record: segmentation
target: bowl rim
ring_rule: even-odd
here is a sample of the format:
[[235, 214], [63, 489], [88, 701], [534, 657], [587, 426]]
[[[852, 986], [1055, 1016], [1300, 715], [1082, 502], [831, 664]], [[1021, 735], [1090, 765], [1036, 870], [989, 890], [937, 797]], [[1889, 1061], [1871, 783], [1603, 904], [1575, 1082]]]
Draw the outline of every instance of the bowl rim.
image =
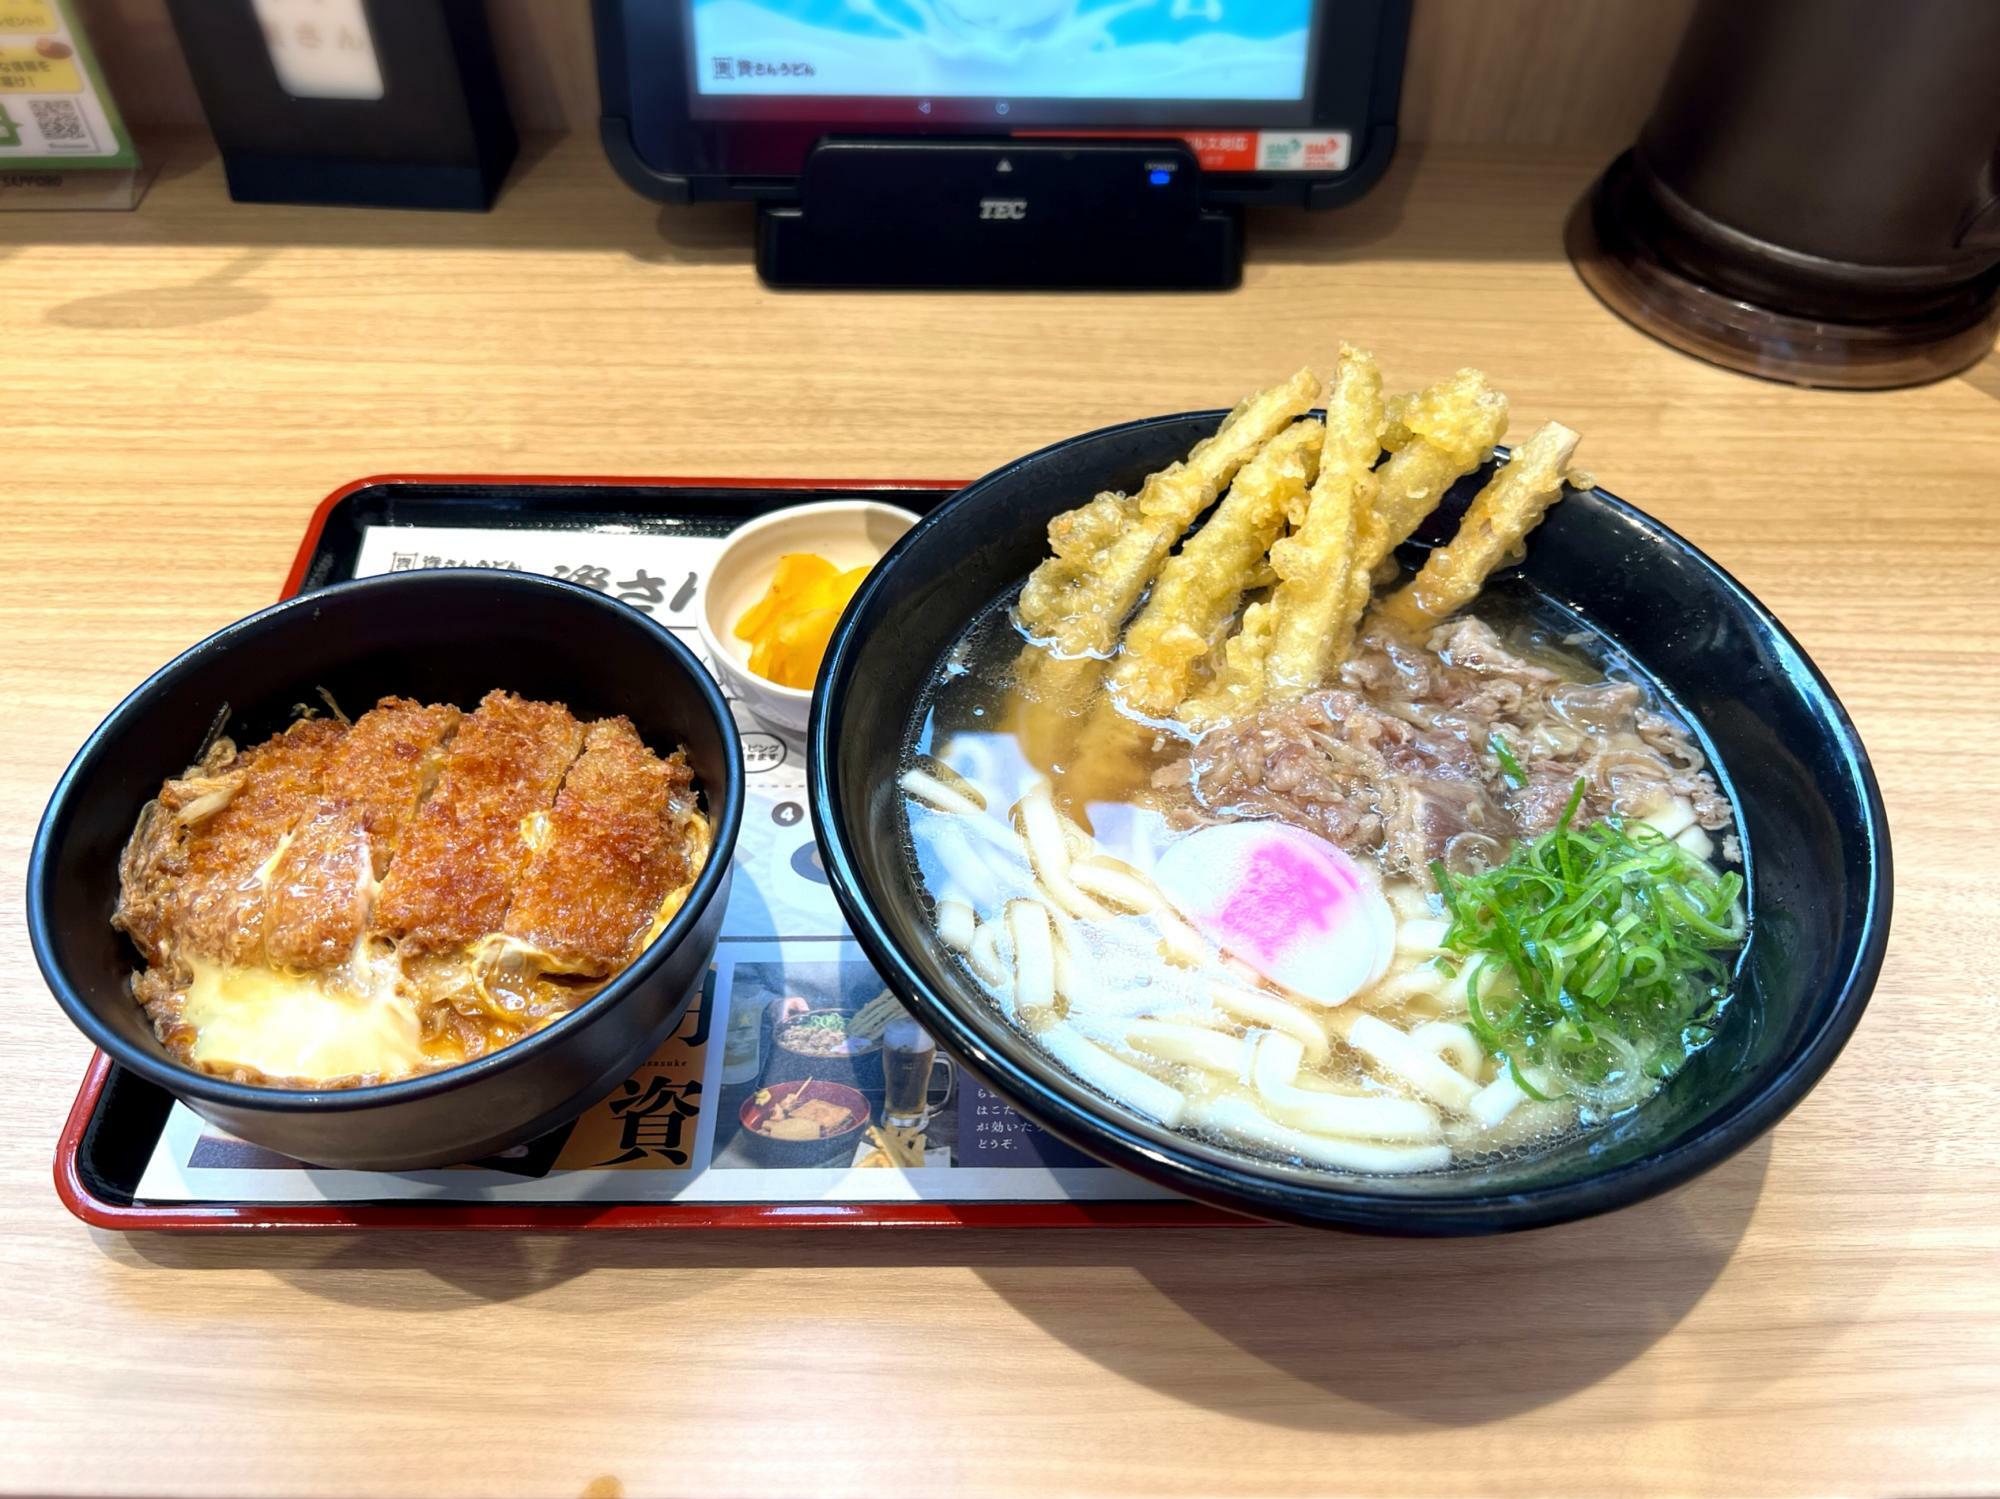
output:
[[736, 658], [728, 642], [710, 621], [708, 605], [715, 566], [741, 542], [809, 515], [880, 512], [909, 520], [904, 535], [924, 518], [916, 512], [881, 500], [850, 500], [809, 501], [767, 512], [729, 533], [703, 577], [696, 596], [695, 621], [699, 636], [720, 670], [734, 681], [750, 684], [770, 699], [803, 710], [810, 705], [817, 687], [797, 688], [762, 677]]
[[1865, 814], [1866, 890], [1853, 960], [1835, 982], [1828, 1012], [1732, 1110], [1702, 1119], [1680, 1142], [1601, 1172], [1519, 1191], [1447, 1190], [1419, 1198], [1277, 1179], [1255, 1169], [1254, 1160], [1112, 1111], [1117, 1107], [1048, 1060], [1039, 1075], [992, 1048], [978, 1029], [941, 998], [871, 909], [852, 849], [856, 837], [834, 792], [830, 769], [838, 753], [837, 724], [861, 646], [858, 623], [882, 592], [904, 553], [992, 487], [1077, 445], [1160, 426], [1220, 422], [1228, 412], [1218, 409], [1165, 414], [1107, 426], [1060, 440], [994, 469], [936, 507], [892, 547], [858, 590], [831, 637], [808, 732], [809, 801], [828, 882], [860, 946], [895, 991], [972, 1070], [994, 1081], [1008, 1101], [1073, 1144], [1157, 1184], [1224, 1208], [1301, 1224], [1423, 1236], [1486, 1233], [1554, 1225], [1625, 1206], [1676, 1187], [1742, 1150], [1792, 1110], [1828, 1070], [1856, 1028], [1883, 965], [1893, 904], [1893, 862], [1886, 811], [1869, 756], [1844, 706], [1811, 658], [1770, 610], [1707, 554], [1651, 515], [1600, 487], [1578, 492], [1614, 517], [1679, 551], [1790, 655], [1796, 667], [1790, 677], [1829, 727]]
[[[131, 690], [88, 736], [58, 780], [37, 827], [27, 869], [27, 925], [37, 965], [60, 1007], [92, 1043], [116, 1062], [179, 1097], [239, 1110], [296, 1114], [336, 1114], [423, 1100], [522, 1066], [566, 1036], [599, 1023], [685, 939], [714, 898], [733, 857], [746, 795], [739, 735], [718, 685], [685, 644], [647, 615], [585, 587], [545, 576], [498, 569], [456, 568], [385, 574], [340, 582], [294, 595], [233, 622], [185, 649]], [[710, 853], [688, 897], [660, 935], [626, 969], [579, 1007], [528, 1036], [477, 1059], [404, 1079], [348, 1089], [290, 1089], [218, 1078], [186, 1066], [164, 1052], [132, 1045], [101, 1020], [57, 961], [49, 888], [56, 854], [55, 829], [73, 800], [87, 794], [95, 762], [122, 730], [126, 719], [160, 694], [176, 690], [213, 652], [256, 648], [260, 632], [275, 618], [321, 606], [330, 597], [365, 596], [409, 587], [420, 580], [426, 587], [531, 591], [646, 625], [678, 667], [690, 676], [703, 707], [721, 730], [725, 769], [721, 788], [705, 786], [712, 829]]]

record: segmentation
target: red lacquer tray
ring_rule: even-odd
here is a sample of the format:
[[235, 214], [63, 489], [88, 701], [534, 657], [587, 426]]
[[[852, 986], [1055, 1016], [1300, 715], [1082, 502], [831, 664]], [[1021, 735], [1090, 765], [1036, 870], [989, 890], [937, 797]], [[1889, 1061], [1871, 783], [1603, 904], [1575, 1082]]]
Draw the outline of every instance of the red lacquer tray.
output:
[[[94, 1226], [113, 1229], [212, 1230], [506, 1229], [533, 1230], [881, 1226], [885, 1227], [1202, 1225], [1253, 1221], [1180, 1199], [1100, 1200], [831, 1202], [818, 1200], [735, 1202], [313, 1202], [236, 1200], [148, 1202], [136, 1194], [172, 1110], [171, 1096], [97, 1053], [90, 1064], [59, 1141], [55, 1164], [57, 1195], [76, 1216]], [[718, 536], [773, 508], [822, 499], [877, 499], [924, 512], [962, 486], [938, 481], [846, 481], [392, 475], [360, 480], [330, 494], [311, 517], [281, 597], [353, 577], [369, 527], [402, 526], [631, 534], [667, 530]]]

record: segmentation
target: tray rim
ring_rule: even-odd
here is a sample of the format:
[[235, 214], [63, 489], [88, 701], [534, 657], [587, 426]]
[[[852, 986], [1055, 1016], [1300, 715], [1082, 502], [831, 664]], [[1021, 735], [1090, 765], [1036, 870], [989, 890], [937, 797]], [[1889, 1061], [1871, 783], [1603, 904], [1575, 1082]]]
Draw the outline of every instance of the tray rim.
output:
[[[556, 1204], [517, 1202], [439, 1204], [195, 1202], [145, 1206], [117, 1203], [98, 1196], [84, 1179], [80, 1161], [82, 1143], [114, 1065], [108, 1055], [94, 1049], [56, 1144], [53, 1173], [56, 1196], [73, 1216], [92, 1228], [121, 1231], [342, 1233], [374, 1229], [477, 1231], [570, 1231], [587, 1230], [1014, 1227], [1019, 1228], [1261, 1226], [1261, 1221], [1180, 1198], [1125, 1201], [705, 1203]], [[361, 492], [392, 486], [494, 486], [625, 489], [856, 490], [950, 494], [971, 481], [574, 475], [393, 472], [357, 478], [332, 490], [312, 511], [280, 592], [280, 601], [300, 592], [333, 511]]]

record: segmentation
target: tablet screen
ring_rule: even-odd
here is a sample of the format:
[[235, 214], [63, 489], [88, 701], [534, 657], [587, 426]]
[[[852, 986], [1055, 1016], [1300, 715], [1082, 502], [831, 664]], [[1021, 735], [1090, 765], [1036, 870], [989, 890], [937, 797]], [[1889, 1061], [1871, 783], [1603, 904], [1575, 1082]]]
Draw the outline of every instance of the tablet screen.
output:
[[985, 122], [1004, 130], [1046, 124], [1296, 124], [1311, 119], [1316, 0], [681, 0], [687, 8], [690, 113], [710, 120], [794, 120], [911, 125]]

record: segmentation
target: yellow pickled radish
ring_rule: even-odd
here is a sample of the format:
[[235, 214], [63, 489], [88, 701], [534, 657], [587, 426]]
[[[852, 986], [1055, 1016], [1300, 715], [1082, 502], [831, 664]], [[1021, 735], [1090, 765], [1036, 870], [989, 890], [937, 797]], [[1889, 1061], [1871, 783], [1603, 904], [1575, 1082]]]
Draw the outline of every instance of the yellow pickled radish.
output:
[[739, 639], [754, 641], [774, 617], [800, 593], [814, 583], [835, 575], [833, 564], [813, 554], [787, 554], [781, 557], [765, 595], [738, 620], [734, 632]]
[[738, 620], [733, 633], [752, 645], [748, 666], [756, 674], [786, 687], [811, 688], [838, 618], [870, 569], [864, 566], [841, 571], [824, 558], [811, 554], [787, 554], [780, 559], [767, 593]]

